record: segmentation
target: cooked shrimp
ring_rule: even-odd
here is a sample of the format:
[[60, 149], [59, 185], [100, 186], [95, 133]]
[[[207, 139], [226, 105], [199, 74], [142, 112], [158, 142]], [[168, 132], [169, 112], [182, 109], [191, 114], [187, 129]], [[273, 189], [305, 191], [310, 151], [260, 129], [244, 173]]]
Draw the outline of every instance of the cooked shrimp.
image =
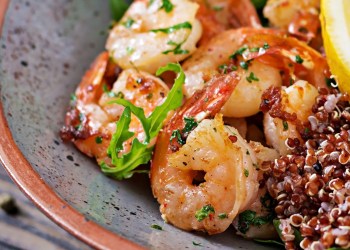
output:
[[202, 33], [201, 23], [195, 18], [198, 8], [198, 4], [185, 0], [171, 0], [173, 6], [171, 10], [162, 7], [162, 0], [155, 0], [150, 2], [146, 1], [136, 1], [132, 3], [119, 23], [115, 25], [111, 31], [107, 42], [106, 47], [114, 61], [123, 69], [132, 68], [136, 68], [153, 74], [160, 67], [170, 62], [177, 62], [183, 60], [194, 52], [196, 48], [196, 44], [200, 38]]
[[200, 6], [196, 16], [202, 24], [203, 32], [199, 44], [202, 45], [208, 42], [212, 38], [223, 31], [234, 28], [247, 27], [251, 27], [260, 28], [261, 26], [259, 18], [257, 14], [256, 10], [250, 0], [194, 0]]
[[[220, 233], [227, 228], [238, 213], [246, 208], [255, 198], [258, 189], [257, 172], [254, 166], [256, 162], [254, 152], [234, 128], [224, 126], [221, 116], [217, 115], [214, 120], [202, 119], [214, 116], [220, 109], [231, 93], [238, 81], [237, 76], [233, 73], [213, 78], [207, 88], [195, 93], [171, 119], [159, 136], [151, 168], [151, 182], [153, 193], [161, 205], [160, 210], [164, 219], [178, 227], [187, 230], [194, 230], [205, 231], [211, 234]], [[184, 117], [192, 117], [200, 124], [188, 136], [186, 142], [183, 146], [170, 137], [174, 130], [184, 128]], [[203, 217], [199, 218], [197, 214], [204, 210], [211, 210]], [[200, 185], [195, 183], [199, 179]]]
[[[168, 87], [159, 79], [145, 72], [137, 71], [133, 69], [123, 70], [116, 81], [116, 77], [117, 66], [109, 60], [108, 53], [104, 51], [95, 61], [82, 80], [75, 93], [76, 97], [70, 111], [67, 112], [65, 125], [61, 131], [61, 137], [66, 140], [72, 140], [79, 150], [91, 157], [95, 157], [99, 161], [109, 162], [106, 152], [113, 134], [116, 128], [116, 124], [124, 109], [121, 105], [107, 103], [117, 98], [124, 98], [136, 105], [144, 108], [145, 114], [149, 115], [153, 110], [157, 106], [163, 101], [168, 91]], [[139, 140], [143, 141], [145, 136], [140, 122], [133, 117], [130, 126], [130, 131], [133, 131]], [[130, 145], [125, 143], [124, 151], [128, 151]], [[107, 90], [112, 86], [112, 90]]]
[[320, 27], [319, 14], [320, 0], [268, 0], [265, 6], [263, 11], [265, 17], [269, 19], [270, 23], [273, 27], [277, 27], [283, 29], [293, 35], [303, 40], [308, 42], [316, 36]]
[[286, 145], [286, 140], [289, 138], [296, 138], [303, 141], [297, 128], [297, 121], [303, 123], [307, 122], [309, 117], [312, 112], [312, 107], [318, 94], [317, 89], [313, 86], [305, 81], [299, 81], [287, 88], [281, 90], [281, 110], [291, 114], [295, 114], [295, 117], [288, 121], [277, 117], [273, 118], [268, 112], [264, 116], [264, 131], [267, 143], [277, 150], [281, 155], [285, 155], [291, 151], [291, 148]]
[[[197, 50], [183, 65], [186, 74], [185, 91], [185, 96], [191, 96], [195, 91], [204, 87], [208, 79], [220, 73], [226, 73], [236, 69], [241, 76], [241, 80], [231, 97], [222, 110], [224, 116], [235, 117], [244, 117], [254, 115], [259, 111], [260, 99], [263, 92], [269, 87], [274, 86], [289, 85], [291, 80], [304, 79], [316, 86], [325, 86], [325, 73], [328, 69], [326, 60], [317, 52], [313, 50], [303, 43], [295, 39], [282, 36], [275, 31], [267, 29], [253, 29], [245, 28], [243, 29], [231, 30], [223, 32], [214, 38], [208, 43]], [[238, 58], [242, 58], [239, 62]]]

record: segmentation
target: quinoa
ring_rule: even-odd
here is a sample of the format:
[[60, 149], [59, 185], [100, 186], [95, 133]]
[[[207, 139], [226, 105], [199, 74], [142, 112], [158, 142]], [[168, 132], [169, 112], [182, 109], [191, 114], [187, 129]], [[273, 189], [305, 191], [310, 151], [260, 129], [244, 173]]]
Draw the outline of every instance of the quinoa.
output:
[[[281, 157], [273, 162], [264, 162], [264, 179], [269, 193], [276, 201], [275, 212], [277, 217], [280, 221], [281, 237], [285, 244], [285, 249], [326, 249], [331, 247], [350, 248], [350, 113], [349, 96], [341, 93], [335, 89], [319, 89], [319, 94], [312, 108], [312, 114], [308, 117], [309, 122], [305, 124], [298, 122], [293, 114], [286, 114], [281, 111], [280, 93], [277, 88], [270, 88], [263, 95], [261, 107], [263, 111], [280, 118], [295, 121], [302, 140], [289, 138], [286, 143], [292, 150], [291, 154]], [[299, 244], [295, 242], [295, 231], [301, 232], [302, 240]]]

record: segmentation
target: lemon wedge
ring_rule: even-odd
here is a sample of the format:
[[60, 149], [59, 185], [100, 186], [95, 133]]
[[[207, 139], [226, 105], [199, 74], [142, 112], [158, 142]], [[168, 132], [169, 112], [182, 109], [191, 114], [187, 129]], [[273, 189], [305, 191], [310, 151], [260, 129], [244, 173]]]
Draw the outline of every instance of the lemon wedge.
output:
[[320, 16], [325, 50], [329, 66], [332, 73], [334, 75], [339, 87], [342, 92], [346, 92], [350, 94], [350, 0], [321, 0], [321, 16]]

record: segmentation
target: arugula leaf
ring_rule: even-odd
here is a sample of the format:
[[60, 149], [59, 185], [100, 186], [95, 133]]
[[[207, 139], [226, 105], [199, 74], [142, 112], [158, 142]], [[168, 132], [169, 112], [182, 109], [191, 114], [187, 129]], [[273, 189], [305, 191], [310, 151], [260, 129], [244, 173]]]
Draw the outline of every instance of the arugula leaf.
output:
[[[302, 237], [300, 232], [297, 228], [293, 227], [292, 227], [294, 231], [294, 235], [295, 237], [294, 242], [296, 245], [300, 245], [300, 243], [303, 239], [303, 237]], [[281, 240], [283, 241], [282, 238], [282, 232], [280, 228], [281, 223], [280, 220], [276, 219], [274, 221], [273, 219], [273, 224]]]
[[[156, 107], [150, 116], [146, 118], [143, 109], [134, 105], [130, 102], [124, 99], [118, 99], [108, 102], [123, 105], [125, 108], [117, 124], [115, 133], [113, 135], [109, 146], [107, 152], [111, 159], [114, 167], [110, 167], [104, 162], [100, 162], [101, 169], [105, 174], [119, 180], [126, 178], [130, 178], [136, 172], [141, 173], [148, 172], [144, 170], [133, 170], [140, 165], [145, 164], [151, 159], [153, 148], [149, 146], [150, 140], [157, 136], [169, 111], [173, 110], [181, 106], [183, 98], [182, 90], [182, 86], [185, 80], [185, 75], [180, 65], [171, 63], [161, 68], [156, 72], [157, 76], [168, 70], [173, 71], [178, 74], [172, 89], [170, 90], [166, 99], [161, 105]], [[136, 138], [133, 139], [130, 150], [127, 154], [119, 155], [119, 154], [124, 148], [123, 143], [133, 137], [134, 133], [129, 130], [131, 119], [131, 112], [141, 121], [145, 134], [145, 139], [142, 143]]]
[[125, 0], [109, 0], [110, 11], [112, 16], [113, 20], [118, 21], [122, 18], [127, 9], [128, 9], [129, 5]]

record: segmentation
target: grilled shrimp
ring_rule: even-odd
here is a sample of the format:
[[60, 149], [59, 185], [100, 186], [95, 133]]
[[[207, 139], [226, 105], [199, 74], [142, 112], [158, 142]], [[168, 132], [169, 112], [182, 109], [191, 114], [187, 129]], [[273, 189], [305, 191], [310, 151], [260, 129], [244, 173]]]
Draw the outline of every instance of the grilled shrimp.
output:
[[156, 0], [152, 1], [136, 1], [132, 3], [119, 23], [114, 26], [109, 35], [106, 45], [106, 47], [114, 61], [123, 69], [136, 68], [154, 74], [158, 68], [170, 62], [177, 62], [184, 59], [193, 53], [196, 48], [196, 44], [200, 38], [202, 33], [201, 25], [196, 16], [198, 8], [198, 4], [185, 0], [172, 0], [172, 8], [164, 7], [161, 0]]
[[316, 86], [326, 86], [325, 82], [325, 78], [329, 73], [326, 60], [320, 54], [301, 42], [293, 38], [286, 37], [275, 31], [267, 29], [258, 29], [243, 28], [241, 29], [225, 31], [213, 38], [210, 42], [205, 45], [200, 47], [189, 59], [184, 62], [183, 67], [186, 75], [185, 90], [185, 95], [189, 98], [195, 91], [204, 87], [210, 78], [220, 73], [224, 73], [235, 71], [241, 76], [241, 79], [229, 100], [222, 109], [224, 116], [233, 117], [245, 117], [253, 115], [259, 111], [260, 99], [263, 92], [268, 88], [272, 86], [290, 85], [290, 82], [300, 79], [304, 79]]
[[[108, 53], [104, 52], [98, 56], [88, 72], [87, 71], [76, 91], [72, 106], [66, 115], [65, 125], [61, 130], [61, 137], [65, 140], [72, 140], [79, 150], [91, 157], [96, 157], [98, 162], [103, 161], [108, 163], [110, 160], [107, 156], [106, 152], [113, 134], [116, 128], [116, 123], [124, 110], [123, 106], [116, 104], [109, 104], [109, 102], [117, 98], [123, 98], [144, 109], [146, 116], [150, 114], [156, 106], [160, 105], [164, 100], [169, 90], [167, 86], [159, 79], [145, 72], [137, 71], [134, 69], [129, 69], [119, 73], [120, 69], [112, 62], [109, 59]], [[133, 117], [130, 126], [130, 131], [133, 131], [139, 140], [143, 141], [145, 136], [139, 120]], [[130, 146], [127, 142], [124, 146], [124, 151], [128, 151]]]
[[320, 25], [319, 16], [320, 0], [268, 0], [264, 8], [263, 12], [265, 17], [269, 19], [270, 24], [274, 27], [277, 27], [289, 32], [290, 34], [295, 36], [299, 39], [309, 42], [312, 39], [316, 37], [319, 32]]
[[[227, 229], [237, 214], [251, 204], [255, 198], [258, 190], [257, 173], [255, 168], [256, 160], [254, 152], [234, 128], [223, 125], [222, 116], [218, 113], [213, 120], [207, 119], [214, 116], [221, 108], [232, 92], [239, 80], [234, 71], [226, 75], [213, 77], [205, 89], [196, 92], [173, 116], [160, 134], [157, 143], [151, 167], [151, 184], [154, 195], [160, 204], [160, 210], [164, 219], [174, 225], [185, 230], [192, 230], [205, 231], [211, 234], [220, 233]], [[184, 120], [191, 118], [199, 124], [193, 131], [184, 131], [185, 126]], [[186, 142], [182, 146], [178, 138], [173, 138], [174, 131], [183, 133], [181, 137], [185, 136]]]
[[291, 148], [285, 143], [288, 138], [292, 139], [296, 138], [303, 141], [297, 128], [298, 123], [302, 124], [308, 121], [308, 117], [312, 114], [312, 107], [318, 94], [318, 90], [312, 85], [304, 81], [299, 81], [287, 88], [283, 88], [280, 92], [280, 96], [281, 104], [279, 109], [292, 115], [285, 116], [289, 120], [278, 117], [273, 117], [268, 113], [264, 113], [264, 131], [267, 143], [277, 150], [281, 155], [285, 155], [291, 151]]
[[200, 7], [197, 13], [197, 17], [201, 23], [203, 28], [203, 32], [199, 44], [202, 45], [206, 43], [213, 37], [223, 31], [234, 28], [249, 27], [260, 28], [261, 26], [260, 21], [255, 8], [250, 0], [193, 0], [198, 3]]

